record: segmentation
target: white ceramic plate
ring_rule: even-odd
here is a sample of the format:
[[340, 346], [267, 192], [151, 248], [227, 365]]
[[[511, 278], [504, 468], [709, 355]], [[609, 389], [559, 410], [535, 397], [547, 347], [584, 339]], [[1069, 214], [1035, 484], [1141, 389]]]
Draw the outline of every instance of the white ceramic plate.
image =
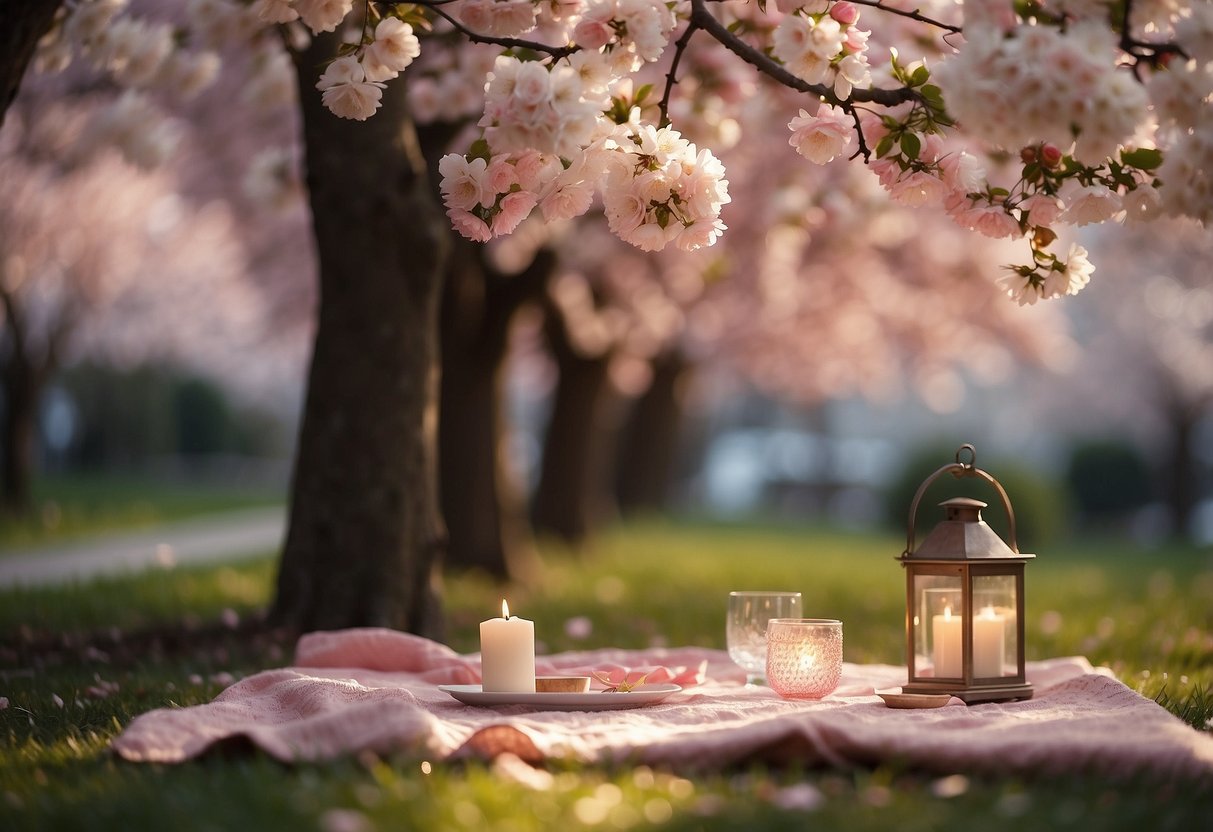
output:
[[640, 686], [629, 692], [549, 693], [522, 693], [484, 692], [481, 685], [439, 685], [439, 689], [463, 703], [476, 706], [523, 705], [539, 710], [563, 710], [567, 711], [616, 710], [635, 708], [657, 703], [683, 688], [674, 684], [651, 684]]

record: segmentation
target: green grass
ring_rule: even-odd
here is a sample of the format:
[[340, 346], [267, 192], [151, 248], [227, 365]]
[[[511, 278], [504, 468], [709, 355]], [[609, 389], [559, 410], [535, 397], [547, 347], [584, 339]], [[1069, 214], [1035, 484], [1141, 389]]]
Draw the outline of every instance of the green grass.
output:
[[285, 495], [274, 488], [182, 479], [159, 479], [111, 474], [83, 474], [67, 476], [49, 476], [38, 480], [34, 487], [32, 511], [22, 516], [0, 515], [0, 554], [27, 547], [73, 540], [97, 533], [145, 528], [156, 524], [239, 509], [282, 504]]
[[[544, 830], [838, 829], [846, 830], [1199, 829], [1213, 816], [1213, 787], [1143, 782], [1113, 784], [1079, 775], [1067, 780], [941, 778], [893, 768], [847, 772], [742, 770], [688, 778], [640, 767], [553, 767], [528, 786], [497, 765], [430, 762], [418, 751], [287, 768], [254, 754], [217, 755], [181, 766], [131, 765], [112, 759], [105, 745], [132, 717], [151, 708], [207, 702], [234, 676], [289, 662], [289, 647], [232, 627], [255, 614], [270, 598], [273, 568], [266, 559], [217, 568], [153, 573], [133, 579], [51, 590], [0, 592], [0, 692], [10, 703], [0, 714], [0, 829], [223, 828]], [[844, 619], [847, 660], [901, 662], [903, 578], [894, 538], [789, 529], [699, 525], [620, 528], [602, 537], [593, 552], [580, 557], [546, 546], [544, 579], [535, 586], [503, 588], [468, 577], [447, 580], [449, 642], [459, 650], [476, 650], [476, 623], [494, 612], [504, 592], [515, 610], [536, 621], [537, 636], [550, 650], [666, 643], [722, 647], [725, 597], [730, 588], [788, 588], [804, 592], [806, 614]], [[1030, 657], [1085, 654], [1201, 729], [1213, 714], [1213, 553], [1183, 547], [1143, 553], [1118, 545], [1066, 544], [1044, 553], [1028, 568], [1027, 641]], [[184, 610], [191, 614], [198, 640], [186, 651], [164, 641], [178, 627]], [[590, 618], [594, 632], [580, 641], [565, 633], [565, 622], [576, 615]], [[82, 633], [119, 629], [84, 648]], [[227, 625], [214, 624], [226, 609]]]

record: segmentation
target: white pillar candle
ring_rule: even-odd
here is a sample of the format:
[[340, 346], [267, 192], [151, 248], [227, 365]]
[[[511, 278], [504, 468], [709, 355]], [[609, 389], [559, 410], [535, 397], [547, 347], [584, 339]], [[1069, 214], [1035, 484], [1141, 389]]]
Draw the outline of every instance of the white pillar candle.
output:
[[975, 678], [1002, 677], [1005, 661], [1005, 618], [994, 610], [992, 606], [987, 606], [975, 617], [973, 637], [973, 674]]
[[532, 621], [509, 615], [508, 604], [502, 600], [502, 617], [480, 622], [482, 679], [482, 689], [487, 692], [535, 693], [535, 664], [534, 625]]
[[934, 615], [932, 621], [932, 652], [934, 672], [935, 677], [959, 678], [963, 676], [963, 655], [962, 650], [963, 626], [963, 618], [952, 614], [951, 607], [947, 607], [942, 615]]

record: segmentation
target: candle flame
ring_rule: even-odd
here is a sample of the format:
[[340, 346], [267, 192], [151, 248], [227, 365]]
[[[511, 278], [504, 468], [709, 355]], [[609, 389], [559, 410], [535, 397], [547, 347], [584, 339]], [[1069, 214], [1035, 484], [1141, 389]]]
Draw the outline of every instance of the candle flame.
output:
[[508, 619], [510, 616], [508, 605], [504, 598], [502, 601], [502, 618]]
[[945, 606], [944, 616], [945, 620], [950, 620], [952, 614], [950, 606]]
[[982, 618], [987, 619], [994, 619], [996, 615], [995, 611], [992, 605], [987, 605], [982, 611]]

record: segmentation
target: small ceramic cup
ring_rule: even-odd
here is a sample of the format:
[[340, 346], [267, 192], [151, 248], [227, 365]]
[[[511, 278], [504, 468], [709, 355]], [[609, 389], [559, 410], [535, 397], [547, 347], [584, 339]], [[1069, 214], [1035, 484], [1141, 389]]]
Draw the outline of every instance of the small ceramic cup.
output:
[[769, 620], [767, 630], [767, 684], [781, 696], [792, 699], [820, 699], [833, 691], [840, 681], [843, 652], [842, 622], [834, 619], [803, 619], [784, 618]]

